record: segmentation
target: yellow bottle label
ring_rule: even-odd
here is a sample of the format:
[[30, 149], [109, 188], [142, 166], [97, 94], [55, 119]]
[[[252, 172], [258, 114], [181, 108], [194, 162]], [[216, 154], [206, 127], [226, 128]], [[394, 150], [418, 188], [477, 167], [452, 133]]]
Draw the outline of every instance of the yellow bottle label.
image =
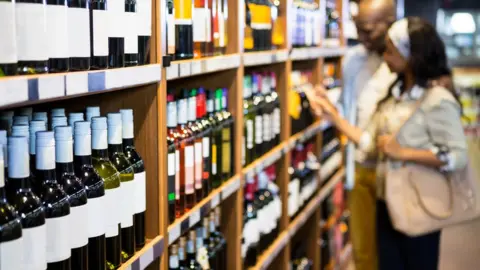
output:
[[222, 131], [222, 172], [229, 172], [230, 170], [231, 159], [230, 146], [231, 139], [230, 138], [230, 130], [229, 128], [225, 128]]
[[174, 8], [175, 15], [175, 19], [178, 20], [192, 20], [192, 11], [193, 5], [192, 0], [174, 0], [174, 4], [175, 10]]
[[301, 99], [299, 95], [296, 91], [292, 90], [290, 90], [288, 96], [288, 110], [291, 117], [295, 119], [299, 119], [301, 112]]
[[217, 175], [217, 148], [216, 144], [213, 144], [212, 147], [212, 175]]

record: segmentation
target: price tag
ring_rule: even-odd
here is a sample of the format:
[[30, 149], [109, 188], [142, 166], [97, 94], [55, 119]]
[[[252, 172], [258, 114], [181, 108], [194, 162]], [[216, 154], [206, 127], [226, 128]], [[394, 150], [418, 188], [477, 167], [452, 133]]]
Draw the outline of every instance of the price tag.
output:
[[180, 63], [180, 75], [181, 77], [190, 76], [191, 74], [191, 63], [189, 62], [187, 63]]
[[140, 268], [143, 269], [147, 267], [153, 262], [154, 258], [154, 251], [153, 247], [149, 249], [143, 254], [142, 255], [139, 259], [140, 263]]
[[15, 103], [27, 101], [29, 100], [28, 89], [28, 80], [24, 78], [12, 78], [12, 77], [7, 80], [0, 80], [0, 106], [10, 105]]
[[181, 232], [181, 228], [180, 224], [178, 224], [170, 230], [169, 229], [168, 235], [169, 245], [170, 245], [177, 240], [180, 236]]
[[211, 207], [212, 209], [215, 208], [218, 204], [219, 206], [220, 198], [220, 194], [215, 194], [215, 196], [213, 196], [210, 205], [211, 203]]
[[215, 71], [218, 70], [218, 63], [217, 59], [213, 58], [206, 60], [206, 71], [209, 72]]
[[45, 99], [51, 98], [60, 97], [64, 96], [65, 92], [65, 76], [61, 76], [59, 75], [57, 76], [50, 76], [40, 77], [38, 80], [38, 97], [40, 100]]
[[229, 197], [232, 193], [239, 189], [240, 185], [240, 178], [236, 177], [235, 180], [234, 180], [222, 190], [222, 200], [224, 200]]
[[171, 64], [166, 70], [166, 74], [167, 80], [169, 80], [173, 79], [178, 78], [179, 74], [179, 65], [177, 64], [171, 63]]
[[201, 74], [202, 72], [202, 62], [204, 61], [200, 60], [197, 60], [199, 61], [193, 61], [191, 64], [191, 75]]
[[201, 217], [200, 215], [200, 211], [198, 210], [194, 211], [196, 212], [191, 212], [189, 218], [189, 227], [192, 227], [199, 222]]

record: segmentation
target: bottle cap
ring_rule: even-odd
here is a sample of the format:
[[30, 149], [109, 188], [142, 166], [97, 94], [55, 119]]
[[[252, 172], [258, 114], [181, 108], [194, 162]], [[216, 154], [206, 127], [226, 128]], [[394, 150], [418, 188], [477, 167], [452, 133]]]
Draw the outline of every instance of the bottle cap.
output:
[[91, 118], [91, 129], [94, 130], [106, 130], [107, 128], [107, 118], [105, 117], [95, 117]]
[[133, 122], [133, 110], [131, 109], [122, 109], [120, 110], [122, 121], [123, 122]]
[[23, 116], [27, 116], [30, 122], [31, 119], [32, 121], [33, 108], [31, 107], [24, 107], [26, 108], [21, 108], [18, 115]]
[[40, 131], [46, 131], [46, 129], [45, 122], [40, 120], [32, 120], [30, 123], [30, 140], [29, 138], [30, 144], [30, 153], [31, 155], [35, 155], [36, 153], [36, 133]]
[[12, 136], [8, 138], [8, 169], [9, 177], [14, 178], [24, 178], [29, 177], [30, 173], [29, 168], [28, 141], [27, 137], [21, 136]]
[[87, 107], [86, 110], [86, 120], [90, 122], [93, 117], [99, 117], [100, 115], [100, 107], [96, 106], [92, 107]]
[[107, 120], [108, 126], [112, 126], [121, 125], [122, 123], [122, 117], [121, 113], [108, 113], [107, 116]]
[[43, 147], [55, 146], [54, 132], [52, 131], [40, 131], [36, 133], [36, 148]]
[[125, 139], [132, 139], [134, 134], [133, 115], [133, 110], [131, 109], [122, 109], [120, 110], [122, 121], [122, 137]]
[[198, 90], [198, 94], [200, 95], [201, 94], [205, 94], [205, 89], [203, 87], [199, 87]]
[[56, 128], [55, 126], [54, 134], [55, 140], [59, 141], [60, 140], [64, 141], [65, 140], [72, 140], [72, 128], [69, 126], [57, 126]]
[[188, 89], [184, 88], [181, 91], [180, 98], [187, 99], [190, 97], [190, 91]]
[[65, 109], [63, 108], [55, 108], [51, 110], [51, 115], [52, 119], [54, 117], [63, 117], [67, 116], [65, 114]]
[[51, 130], [54, 131], [56, 126], [66, 126], [68, 125], [67, 121], [67, 117], [63, 116], [55, 116], [57, 117], [53, 117], [51, 123]]
[[122, 131], [123, 133], [122, 124], [122, 118], [121, 113], [110, 113], [107, 115], [108, 131], [108, 143], [117, 145], [122, 143]]
[[77, 135], [89, 135], [91, 134], [91, 130], [90, 125], [91, 127], [91, 123], [87, 121], [79, 121], [74, 123], [74, 134]]
[[18, 115], [13, 117], [13, 125], [20, 125], [24, 124], [28, 125], [29, 121], [29, 120], [28, 116], [22, 115]]
[[48, 117], [47, 112], [34, 112], [33, 115], [33, 120], [39, 120], [46, 121], [44, 120], [49, 118]]
[[78, 121], [80, 122], [75, 122], [74, 135], [74, 151], [76, 156], [90, 156], [91, 154], [92, 145], [91, 128], [91, 123], [87, 121]]
[[172, 93], [168, 93], [167, 96], [167, 102], [174, 102], [175, 100], [175, 95]]
[[19, 125], [16, 125], [12, 126], [12, 136], [23, 136], [28, 137], [30, 136], [29, 132], [29, 128], [28, 124], [23, 124]]
[[70, 113], [69, 116], [68, 122], [71, 127], [74, 127], [74, 123], [78, 121], [84, 121], [84, 117], [83, 113], [79, 112], [75, 112], [77, 113]]

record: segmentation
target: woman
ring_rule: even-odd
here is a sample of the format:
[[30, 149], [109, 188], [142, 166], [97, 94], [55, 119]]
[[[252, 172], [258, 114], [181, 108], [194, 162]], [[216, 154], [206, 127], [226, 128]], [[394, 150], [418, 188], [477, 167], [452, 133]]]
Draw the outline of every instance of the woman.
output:
[[[319, 108], [344, 135], [357, 144], [359, 148], [378, 157], [377, 174], [377, 238], [380, 270], [437, 270], [439, 253], [440, 231], [416, 237], [410, 237], [394, 229], [391, 222], [384, 199], [385, 170], [397, 167], [404, 162], [416, 163], [437, 168], [446, 171], [453, 171], [466, 166], [467, 156], [466, 140], [461, 123], [461, 106], [455, 92], [440, 86], [427, 88], [427, 83], [446, 75], [450, 75], [443, 43], [432, 25], [417, 17], [410, 17], [398, 21], [392, 25], [386, 38], [386, 50], [383, 56], [391, 71], [398, 74], [398, 79], [389, 89], [387, 96], [377, 104], [378, 109], [365, 131], [353, 126], [341, 117], [335, 108], [326, 98], [312, 98], [313, 107]], [[321, 96], [325, 93], [315, 93]]]

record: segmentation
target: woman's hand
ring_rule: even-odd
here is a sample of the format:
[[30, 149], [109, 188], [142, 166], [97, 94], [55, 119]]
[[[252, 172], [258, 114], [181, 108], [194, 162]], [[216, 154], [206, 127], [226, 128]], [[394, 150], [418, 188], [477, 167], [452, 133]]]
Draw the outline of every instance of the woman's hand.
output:
[[327, 95], [324, 87], [319, 85], [315, 87], [315, 89], [306, 93], [308, 100], [309, 98], [310, 105], [314, 113], [318, 116], [322, 116], [327, 117], [327, 119], [335, 123], [338, 120], [339, 116], [338, 110], [337, 110], [335, 105], [331, 103]]
[[376, 144], [379, 150], [384, 153], [390, 158], [394, 159], [401, 160], [404, 158], [404, 150], [405, 150], [398, 142], [394, 136], [390, 135], [383, 135], [377, 137], [377, 142]]

